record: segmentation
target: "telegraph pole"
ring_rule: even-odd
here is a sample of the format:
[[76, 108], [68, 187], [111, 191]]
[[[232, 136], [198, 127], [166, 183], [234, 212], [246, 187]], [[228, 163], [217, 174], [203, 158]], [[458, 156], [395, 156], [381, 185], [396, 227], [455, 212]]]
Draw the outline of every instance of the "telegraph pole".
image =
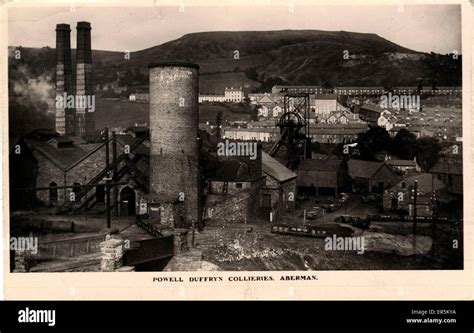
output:
[[108, 170], [109, 166], [109, 139], [108, 128], [106, 127], [102, 132], [102, 137], [105, 142], [106, 158], [105, 162], [107, 171], [105, 181], [106, 179], [106, 204], [107, 224], [107, 228], [110, 229], [111, 227], [110, 205], [110, 174]]
[[[115, 131], [112, 131], [112, 162], [115, 163], [117, 156], [117, 146], [116, 135]], [[114, 187], [114, 198], [115, 216], [119, 216], [118, 203], [118, 187], [116, 184]], [[117, 174], [117, 165], [114, 164], [113, 175], [113, 182], [116, 183], [118, 175]]]
[[413, 254], [416, 254], [416, 243], [417, 223], [417, 194], [418, 182], [416, 179], [414, 182], [414, 189], [413, 204], [414, 208], [413, 213]]

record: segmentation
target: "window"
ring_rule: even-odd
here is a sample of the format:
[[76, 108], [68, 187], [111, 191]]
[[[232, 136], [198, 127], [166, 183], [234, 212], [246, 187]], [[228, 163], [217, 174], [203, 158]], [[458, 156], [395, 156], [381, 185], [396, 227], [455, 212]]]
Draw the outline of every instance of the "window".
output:
[[99, 203], [104, 203], [105, 201], [105, 186], [103, 185], [97, 185], [96, 188], [96, 202]]
[[401, 186], [402, 184], [402, 188], [406, 188], [406, 182], [402, 182]]
[[242, 189], [242, 183], [236, 183], [236, 188], [241, 189]]
[[81, 190], [81, 184], [76, 182], [74, 184], [73, 182], [73, 187], [72, 191], [76, 194]]
[[55, 182], [51, 182], [49, 185], [50, 189], [49, 190], [49, 199], [50, 203], [54, 203], [58, 201], [58, 192], [57, 185]]

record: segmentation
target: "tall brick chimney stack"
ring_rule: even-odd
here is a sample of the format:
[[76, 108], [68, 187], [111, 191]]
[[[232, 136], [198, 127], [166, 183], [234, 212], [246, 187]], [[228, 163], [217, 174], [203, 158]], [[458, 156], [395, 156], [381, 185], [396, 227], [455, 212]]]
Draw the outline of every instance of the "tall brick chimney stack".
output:
[[57, 24], [56, 29], [56, 97], [60, 97], [63, 103], [56, 103], [55, 118], [55, 128], [58, 133], [62, 135], [74, 135], [75, 125], [75, 112], [74, 108], [66, 108], [66, 100], [64, 100], [64, 92], [67, 96], [73, 94], [72, 69], [71, 57], [70, 28], [69, 24]]
[[[92, 69], [91, 42], [91, 26], [89, 22], [77, 22], [77, 33], [76, 62], [76, 97], [85, 96], [90, 98], [93, 94]], [[82, 136], [83, 135], [93, 134], [95, 131], [95, 121], [94, 112], [88, 112], [87, 108], [81, 107], [76, 108], [76, 135]]]

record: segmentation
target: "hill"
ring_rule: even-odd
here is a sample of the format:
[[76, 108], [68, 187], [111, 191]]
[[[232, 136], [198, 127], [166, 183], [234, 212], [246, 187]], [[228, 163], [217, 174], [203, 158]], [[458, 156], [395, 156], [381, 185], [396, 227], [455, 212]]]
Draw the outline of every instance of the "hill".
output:
[[[210, 32], [192, 33], [160, 45], [127, 54], [120, 52], [92, 50], [94, 84], [101, 86], [112, 83], [129, 88], [124, 94], [139, 90], [148, 90], [148, 63], [162, 61], [182, 61], [195, 62], [200, 65], [200, 93], [222, 93], [226, 86], [243, 87], [248, 92], [268, 92], [274, 84], [321, 85], [328, 86], [342, 85], [377, 86], [393, 87], [399, 85], [409, 85], [442, 86], [461, 85], [462, 69], [462, 55], [456, 59], [451, 55], [416, 52], [391, 42], [375, 34], [370, 34], [339, 31], [295, 30], [276, 31]], [[54, 112], [54, 82], [55, 48], [33, 48], [9, 46], [9, 59], [10, 128], [26, 131], [25, 124], [31, 119], [35, 119], [35, 123], [50, 123]], [[75, 49], [72, 53], [74, 67]]]
[[[360, 85], [375, 86], [416, 85], [418, 80], [422, 78], [424, 85], [459, 85], [461, 78], [460, 60], [449, 61], [452, 57], [417, 52], [400, 46], [374, 34], [357, 33], [341, 31], [295, 30], [276, 31], [210, 32], [193, 33], [157, 46], [131, 53], [128, 60], [122, 52], [93, 50], [94, 74], [94, 82], [99, 84], [114, 82], [128, 86], [147, 85], [148, 63], [160, 61], [188, 61], [198, 63], [201, 67], [201, 92], [206, 93], [220, 93], [225, 85], [244, 86], [249, 90], [256, 90], [270, 80], [292, 84]], [[49, 48], [37, 49], [30, 49], [24, 51], [32, 54], [50, 54], [42, 57], [44, 65], [34, 67], [52, 71], [54, 64], [54, 49]], [[28, 63], [31, 56], [24, 61]]]

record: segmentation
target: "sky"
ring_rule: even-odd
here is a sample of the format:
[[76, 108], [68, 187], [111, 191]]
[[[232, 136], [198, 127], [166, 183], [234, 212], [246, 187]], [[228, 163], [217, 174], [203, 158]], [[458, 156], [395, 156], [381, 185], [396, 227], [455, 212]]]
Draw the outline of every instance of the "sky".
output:
[[155, 46], [180, 37], [188, 33], [210, 31], [256, 31], [263, 30], [306, 29], [374, 33], [390, 41], [413, 50], [425, 52], [448, 53], [455, 51], [461, 52], [461, 8], [457, 5], [406, 5], [402, 7], [389, 5], [329, 6], [305, 6], [295, 4], [292, 12], [288, 6], [234, 6], [196, 7], [188, 6], [180, 7], [75, 7], [73, 11], [68, 7], [10, 8], [8, 14], [9, 46], [36, 47], [55, 46], [55, 26], [59, 23], [67, 23], [71, 25], [71, 47], [75, 48], [75, 29], [77, 21], [90, 21], [92, 26], [92, 49], [116, 51], [135, 51]]

